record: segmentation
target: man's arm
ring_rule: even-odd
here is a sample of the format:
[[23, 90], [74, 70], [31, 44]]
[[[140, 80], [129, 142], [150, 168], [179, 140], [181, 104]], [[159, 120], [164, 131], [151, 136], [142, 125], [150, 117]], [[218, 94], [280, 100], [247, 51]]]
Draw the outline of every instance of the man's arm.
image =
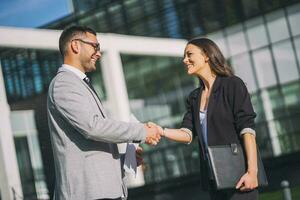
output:
[[[107, 118], [103, 118], [99, 110], [92, 106], [92, 101], [87, 97], [88, 93], [84, 94], [84, 90], [81, 85], [76, 83], [77, 79], [61, 79], [63, 78], [57, 80], [53, 88], [52, 101], [57, 110], [62, 116], [66, 120], [73, 126], [76, 130], [87, 138], [94, 140], [106, 142], [117, 143], [129, 142], [134, 141], [139, 141], [143, 142], [146, 141], [150, 143], [150, 138], [157, 138], [157, 129], [153, 128], [145, 128], [144, 124], [138, 123], [129, 123], [111, 119]], [[81, 90], [79, 89], [83, 89], [83, 92]]]

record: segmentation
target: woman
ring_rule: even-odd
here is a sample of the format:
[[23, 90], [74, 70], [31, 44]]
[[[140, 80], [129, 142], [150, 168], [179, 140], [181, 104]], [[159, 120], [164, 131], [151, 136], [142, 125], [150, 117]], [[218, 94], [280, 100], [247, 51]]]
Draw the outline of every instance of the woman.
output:
[[[162, 135], [171, 140], [186, 143], [190, 143], [196, 135], [200, 145], [201, 177], [204, 188], [209, 190], [212, 199], [216, 200], [233, 199], [253, 200], [258, 199], [258, 193], [257, 189], [258, 184], [257, 175], [257, 156], [254, 125], [254, 119], [256, 115], [253, 109], [247, 89], [243, 81], [239, 78], [233, 75], [232, 69], [227, 65], [224, 57], [215, 43], [207, 38], [197, 38], [189, 41], [185, 49], [183, 61], [189, 75], [193, 75], [198, 77], [200, 81], [200, 87], [191, 92], [187, 100], [187, 111], [184, 116], [181, 129], [161, 129]], [[207, 154], [207, 146], [231, 144], [233, 143], [240, 143], [245, 149], [247, 161], [247, 171], [241, 178], [237, 184], [235, 189], [217, 191], [214, 187], [213, 177], [211, 172]]]

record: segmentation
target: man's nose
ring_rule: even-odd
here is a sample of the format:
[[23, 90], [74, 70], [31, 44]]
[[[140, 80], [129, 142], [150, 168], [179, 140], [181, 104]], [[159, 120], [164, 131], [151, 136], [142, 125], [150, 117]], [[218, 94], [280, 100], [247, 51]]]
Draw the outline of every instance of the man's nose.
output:
[[96, 51], [96, 54], [95, 54], [99, 60], [102, 56], [102, 53], [100, 51]]

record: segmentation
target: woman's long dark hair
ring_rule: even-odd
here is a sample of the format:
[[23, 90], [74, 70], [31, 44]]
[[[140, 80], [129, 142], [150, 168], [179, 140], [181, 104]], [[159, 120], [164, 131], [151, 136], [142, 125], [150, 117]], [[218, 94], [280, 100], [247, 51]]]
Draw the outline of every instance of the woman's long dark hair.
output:
[[223, 76], [231, 76], [234, 74], [232, 68], [227, 64], [226, 60], [223, 55], [219, 48], [212, 40], [205, 38], [195, 38], [188, 41], [187, 45], [188, 44], [192, 44], [200, 48], [205, 54], [209, 59], [208, 61], [210, 66], [212, 70], [216, 75]]

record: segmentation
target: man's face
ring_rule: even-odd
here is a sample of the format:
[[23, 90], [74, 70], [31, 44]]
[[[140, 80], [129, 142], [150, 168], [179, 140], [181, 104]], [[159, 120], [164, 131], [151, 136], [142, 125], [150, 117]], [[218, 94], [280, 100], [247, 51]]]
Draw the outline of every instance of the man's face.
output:
[[83, 68], [85, 72], [89, 72], [97, 70], [96, 69], [96, 64], [97, 60], [101, 57], [100, 48], [100, 46], [97, 40], [96, 36], [90, 33], [86, 33], [86, 36], [83, 37], [79, 39], [77, 39], [81, 46], [80, 51], [79, 57], [81, 65]]

